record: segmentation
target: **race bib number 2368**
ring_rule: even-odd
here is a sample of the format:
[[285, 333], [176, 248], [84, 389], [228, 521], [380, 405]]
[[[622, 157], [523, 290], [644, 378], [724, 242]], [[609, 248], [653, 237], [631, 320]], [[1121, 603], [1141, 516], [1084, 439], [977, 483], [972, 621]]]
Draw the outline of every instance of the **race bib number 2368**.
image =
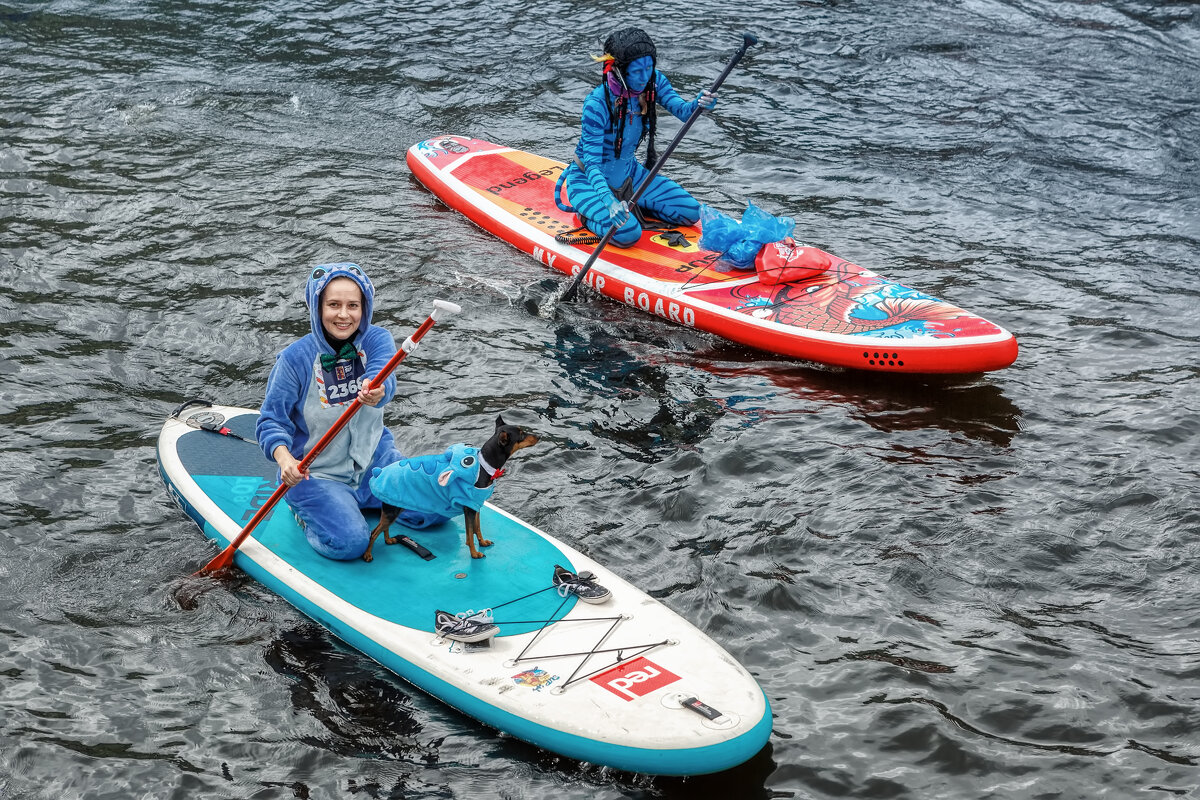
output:
[[339, 405], [353, 400], [364, 383], [365, 369], [361, 358], [340, 360], [329, 370], [322, 369], [324, 381], [325, 398], [328, 405]]

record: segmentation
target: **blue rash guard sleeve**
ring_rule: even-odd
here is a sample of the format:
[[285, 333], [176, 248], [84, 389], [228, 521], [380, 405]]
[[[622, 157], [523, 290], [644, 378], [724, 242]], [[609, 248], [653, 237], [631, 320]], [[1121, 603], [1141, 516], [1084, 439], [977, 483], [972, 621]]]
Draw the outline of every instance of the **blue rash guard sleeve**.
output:
[[686, 121], [695, 111], [698, 107], [698, 100], [688, 101], [683, 100], [674, 89], [668, 78], [660, 71], [656, 71], [655, 93], [659, 104], [679, 120]]

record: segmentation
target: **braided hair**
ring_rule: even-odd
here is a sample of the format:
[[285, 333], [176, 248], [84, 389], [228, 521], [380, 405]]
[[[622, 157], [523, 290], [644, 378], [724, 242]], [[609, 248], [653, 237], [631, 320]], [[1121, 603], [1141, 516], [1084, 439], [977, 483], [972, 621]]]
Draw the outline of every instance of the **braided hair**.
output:
[[626, 72], [630, 64], [639, 58], [648, 56], [651, 60], [651, 74], [646, 86], [638, 95], [641, 113], [647, 117], [647, 124], [643, 129], [638, 144], [648, 137], [646, 168], [652, 168], [657, 159], [655, 144], [656, 118], [656, 48], [651, 38], [640, 28], [625, 28], [612, 33], [604, 42], [604, 83], [606, 95], [611, 108], [615, 99], [617, 119], [615, 135], [615, 151], [618, 157], [622, 150], [624, 125], [628, 110], [628, 102], [632, 94], [626, 83]]

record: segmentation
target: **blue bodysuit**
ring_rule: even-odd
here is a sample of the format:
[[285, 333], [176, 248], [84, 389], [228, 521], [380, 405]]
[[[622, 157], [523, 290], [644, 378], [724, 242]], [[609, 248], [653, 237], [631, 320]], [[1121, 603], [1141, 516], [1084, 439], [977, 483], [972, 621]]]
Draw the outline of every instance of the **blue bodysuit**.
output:
[[[370, 324], [373, 306], [373, 285], [358, 265], [342, 263], [317, 266], [306, 283], [306, 299], [310, 312], [311, 332], [281, 351], [270, 374], [255, 434], [263, 453], [273, 462], [273, 451], [282, 443], [296, 459], [301, 459], [349, 406], [366, 380], [378, 374], [396, 352], [395, 340], [387, 330]], [[284, 497], [305, 529], [306, 537], [317, 552], [340, 561], [361, 557], [369, 542], [369, 529], [361, 511], [380, 508], [380, 500], [372, 494], [367, 479], [373, 470], [403, 458], [383, 420], [383, 408], [396, 394], [396, 380], [391, 376], [384, 383], [384, 398], [374, 407], [363, 405], [349, 423], [309, 465], [309, 478], [290, 488]], [[321, 320], [321, 293], [333, 278], [354, 279], [363, 294], [360, 327], [351, 340], [356, 355], [339, 358], [326, 338]], [[446, 517], [410, 512], [397, 520], [416, 529], [444, 521]]]
[[[619, 101], [603, 82], [586, 97], [582, 110], [581, 133], [575, 152], [576, 160], [565, 169], [563, 178], [570, 206], [563, 204], [556, 194], [556, 200], [562, 209], [579, 213], [587, 227], [596, 234], [603, 235], [611, 225], [612, 219], [609, 209], [615, 198], [614, 191], [630, 180], [631, 189], [636, 189], [650, 171], [637, 161], [637, 150], [647, 131], [647, 115], [640, 112], [641, 97], [629, 98], [624, 116], [620, 152], [616, 152]], [[699, 220], [700, 204], [677, 183], [658, 174], [638, 199], [637, 205], [649, 215], [672, 225], [692, 225]], [[678, 95], [665, 75], [653, 69], [654, 101], [680, 120], [687, 120], [698, 107], [698, 100], [685, 101]], [[632, 213], [610, 239], [614, 245], [626, 247], [636, 244], [643, 229]]]

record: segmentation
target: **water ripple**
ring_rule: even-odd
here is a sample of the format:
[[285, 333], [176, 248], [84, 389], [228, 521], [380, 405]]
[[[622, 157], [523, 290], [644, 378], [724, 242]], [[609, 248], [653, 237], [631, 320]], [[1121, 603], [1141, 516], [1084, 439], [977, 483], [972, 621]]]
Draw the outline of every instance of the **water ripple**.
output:
[[[468, 133], [567, 159], [612, 7], [488, 0], [382, 8], [339, 3], [238, 5], [212, 2], [0, 4], [0, 323], [0, 455], [0, 794], [22, 797], [414, 796], [1008, 798], [1042, 796], [1188, 796], [1197, 782], [1197, 575], [1198, 381], [1200, 214], [1195, 97], [1200, 16], [1188, 3], [991, 0], [899, 7], [835, 3], [695, 5], [684, 27], [660, 24], [676, 10], [651, 3], [626, 18], [654, 30], [661, 64], [686, 96], [709, 82], [749, 28], [763, 40], [728, 78], [716, 113], [700, 120], [664, 169], [709, 203], [736, 214], [748, 201], [795, 218], [799, 237], [987, 316], [1019, 336], [1019, 361], [999, 374], [899, 381], [767, 357], [591, 297], [542, 318], [536, 311], [562, 280], [435, 202], [402, 163], [408, 144], [437, 132]], [[186, 577], [213, 554], [156, 477], [154, 441], [164, 416], [191, 396], [256, 406], [275, 351], [307, 329], [299, 276], [312, 263], [348, 259], [364, 264], [379, 288], [376, 320], [400, 335], [420, 322], [434, 296], [462, 303], [465, 314], [437, 328], [399, 372], [401, 396], [387, 418], [408, 453], [479, 439], [499, 412], [536, 429], [543, 443], [521, 455], [496, 502], [591, 554], [702, 628], [758, 677], [776, 713], [771, 745], [742, 767], [700, 780], [646, 778], [566, 760], [487, 730], [387, 673], [245, 577], [227, 584]], [[658, 147], [679, 128], [664, 117]]]

